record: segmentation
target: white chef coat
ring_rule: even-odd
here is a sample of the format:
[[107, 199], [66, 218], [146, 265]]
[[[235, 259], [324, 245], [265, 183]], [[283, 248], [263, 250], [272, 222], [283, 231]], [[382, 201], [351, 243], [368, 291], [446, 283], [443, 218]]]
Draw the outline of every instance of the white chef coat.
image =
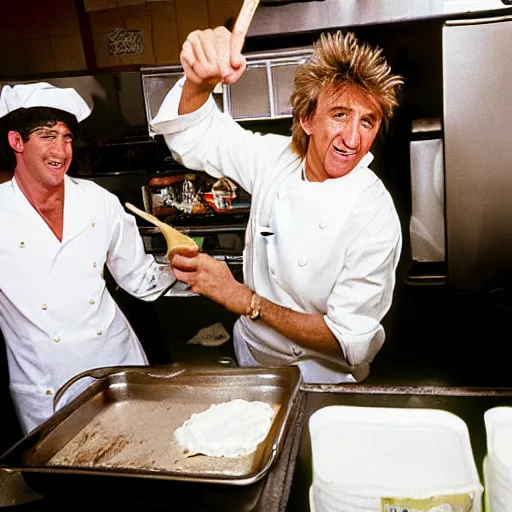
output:
[[[226, 176], [234, 180], [252, 195], [251, 209], [244, 249], [244, 278], [247, 286], [272, 302], [301, 313], [320, 313], [340, 344], [344, 357], [336, 359], [304, 347], [285, 337], [263, 322], [241, 317], [235, 325], [234, 342], [240, 365], [298, 364], [306, 382], [330, 383], [359, 381], [367, 377], [370, 363], [384, 342], [385, 336], [381, 321], [391, 304], [402, 240], [400, 222], [391, 197], [381, 181], [368, 167], [374, 157], [368, 152], [354, 170], [342, 177], [321, 182], [309, 182], [302, 179], [303, 162], [291, 148], [291, 138], [273, 134], [262, 135], [245, 130], [228, 115], [220, 112], [212, 98], [194, 113], [178, 116], [178, 107], [184, 80], [182, 78], [168, 94], [152, 124], [154, 131], [163, 134], [174, 157], [190, 169], [203, 170], [216, 177]], [[262, 236], [262, 231], [274, 234]]]
[[106, 265], [119, 286], [136, 297], [153, 301], [175, 281], [172, 271], [157, 264], [152, 256], [146, 254], [134, 217], [125, 212], [117, 197], [90, 181], [66, 177], [65, 184], [63, 237], [61, 243], [20, 190], [14, 178], [0, 186], [0, 327], [6, 342], [11, 394], [23, 431], [28, 432], [53, 414], [53, 395], [68, 379], [83, 371], [97, 367], [123, 365], [144, 365], [148, 363], [145, 353], [133, 330], [106, 288], [102, 269]]

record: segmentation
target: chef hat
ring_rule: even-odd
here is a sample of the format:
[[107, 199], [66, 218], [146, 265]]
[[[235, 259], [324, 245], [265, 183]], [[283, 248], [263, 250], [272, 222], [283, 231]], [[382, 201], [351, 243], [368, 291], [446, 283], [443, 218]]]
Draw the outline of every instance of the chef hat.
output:
[[72, 88], [59, 88], [45, 82], [21, 84], [12, 86], [4, 85], [0, 93], [0, 118], [15, 110], [20, 108], [43, 107], [50, 107], [62, 110], [72, 114], [76, 117], [79, 123], [88, 116], [92, 111], [82, 97]]

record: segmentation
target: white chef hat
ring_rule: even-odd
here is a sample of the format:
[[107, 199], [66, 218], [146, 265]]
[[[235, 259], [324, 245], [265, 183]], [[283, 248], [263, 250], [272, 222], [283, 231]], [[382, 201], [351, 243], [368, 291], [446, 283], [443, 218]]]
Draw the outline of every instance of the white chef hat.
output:
[[79, 123], [90, 115], [91, 110], [85, 101], [74, 88], [59, 88], [45, 82], [37, 82], [39, 83], [19, 84], [12, 86], [4, 85], [0, 93], [0, 118], [13, 111], [20, 108], [41, 107], [50, 107], [62, 110], [72, 114], [76, 117]]

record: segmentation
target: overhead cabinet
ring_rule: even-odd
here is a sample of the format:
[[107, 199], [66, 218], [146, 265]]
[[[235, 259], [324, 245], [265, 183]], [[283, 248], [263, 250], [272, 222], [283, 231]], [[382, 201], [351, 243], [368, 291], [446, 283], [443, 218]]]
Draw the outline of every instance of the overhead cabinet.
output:
[[86, 63], [77, 12], [74, 1], [64, 0], [47, 0], [43, 3], [39, 0], [24, 0], [16, 2], [2, 2], [2, 13], [0, 17], [0, 74], [5, 75], [21, 75], [86, 70]]
[[5, 76], [106, 69], [130, 66], [178, 65], [181, 45], [192, 30], [233, 24], [244, 0], [45, 0], [22, 0], [18, 2], [4, 2], [0, 19], [0, 74]]

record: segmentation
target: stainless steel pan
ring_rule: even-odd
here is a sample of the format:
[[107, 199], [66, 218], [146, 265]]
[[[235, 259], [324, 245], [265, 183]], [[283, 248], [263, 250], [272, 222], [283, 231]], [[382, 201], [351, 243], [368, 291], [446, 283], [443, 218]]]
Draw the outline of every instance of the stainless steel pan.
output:
[[[267, 474], [279, 455], [289, 428], [290, 417], [294, 414], [301, 381], [300, 371], [295, 367], [253, 368], [212, 368], [190, 367], [177, 364], [165, 367], [126, 367], [97, 369], [79, 375], [61, 388], [55, 398], [56, 404], [69, 388], [85, 377], [92, 378], [94, 382], [41, 426], [33, 431], [0, 457], [0, 466], [20, 471], [26, 475], [31, 473], [51, 475], [58, 485], [60, 476], [132, 477], [136, 480], [151, 479], [244, 486], [258, 481]], [[264, 401], [272, 405], [277, 412], [269, 434], [252, 455], [232, 459], [198, 456], [187, 458], [180, 454], [173, 437], [174, 430], [193, 413], [204, 410], [214, 403], [231, 400], [235, 398]]]

